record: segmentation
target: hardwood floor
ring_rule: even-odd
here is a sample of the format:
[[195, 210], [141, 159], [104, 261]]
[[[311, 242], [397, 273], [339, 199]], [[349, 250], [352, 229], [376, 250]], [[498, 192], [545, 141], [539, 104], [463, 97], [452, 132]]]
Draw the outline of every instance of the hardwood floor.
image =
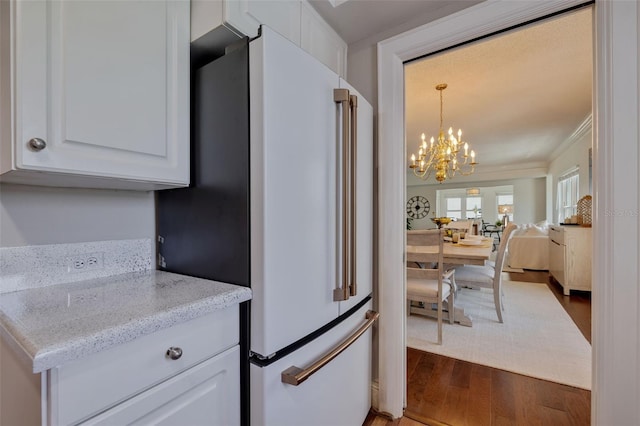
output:
[[[497, 369], [407, 348], [407, 406], [404, 417], [393, 421], [371, 412], [363, 426], [383, 426], [452, 425], [456, 426], [507, 425], [589, 425], [591, 392]], [[548, 278], [548, 272], [526, 271], [522, 273], [505, 273], [504, 278], [515, 281], [546, 283], [589, 342], [591, 342], [591, 295], [587, 292], [572, 292], [570, 296], [564, 296], [560, 284]]]

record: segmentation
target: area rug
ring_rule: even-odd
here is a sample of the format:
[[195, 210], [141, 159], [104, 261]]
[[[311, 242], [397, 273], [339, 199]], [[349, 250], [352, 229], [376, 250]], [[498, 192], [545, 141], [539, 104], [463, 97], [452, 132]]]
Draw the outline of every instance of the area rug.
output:
[[456, 305], [464, 308], [466, 314], [472, 316], [473, 326], [467, 327], [447, 322], [443, 323], [443, 345], [437, 345], [437, 325], [435, 319], [414, 315], [407, 318], [407, 345], [413, 348], [450, 357], [584, 389], [591, 390], [591, 346], [549, 289], [546, 284], [509, 281], [504, 281], [505, 307], [503, 314], [504, 323], [498, 323], [491, 290], [459, 289], [456, 300]]

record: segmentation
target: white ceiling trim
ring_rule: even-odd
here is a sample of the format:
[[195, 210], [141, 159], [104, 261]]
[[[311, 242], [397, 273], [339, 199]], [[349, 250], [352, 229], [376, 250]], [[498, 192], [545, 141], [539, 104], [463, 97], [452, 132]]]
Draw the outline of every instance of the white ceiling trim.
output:
[[572, 134], [572, 135], [560, 144], [551, 154], [551, 158], [557, 158], [563, 153], [572, 145], [583, 138], [588, 133], [592, 131], [592, 114], [589, 114], [585, 119]]

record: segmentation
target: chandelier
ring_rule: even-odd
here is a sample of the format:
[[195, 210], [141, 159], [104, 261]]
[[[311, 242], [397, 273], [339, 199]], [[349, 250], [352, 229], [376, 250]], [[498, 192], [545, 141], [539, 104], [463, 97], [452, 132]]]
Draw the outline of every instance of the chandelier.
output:
[[449, 128], [448, 133], [446, 137], [443, 128], [443, 91], [447, 88], [447, 84], [439, 84], [435, 87], [440, 93], [440, 124], [438, 138], [431, 137], [429, 145], [425, 139], [425, 134], [421, 134], [421, 143], [419, 147], [417, 158], [415, 154], [411, 154], [411, 161], [409, 166], [413, 171], [416, 176], [424, 180], [428, 179], [435, 170], [435, 180], [441, 183], [447, 179], [454, 177], [456, 173], [463, 175], [469, 175], [473, 173], [476, 165], [475, 152], [469, 149], [469, 144], [462, 141], [462, 131], [458, 129], [457, 138], [453, 133], [453, 129]]

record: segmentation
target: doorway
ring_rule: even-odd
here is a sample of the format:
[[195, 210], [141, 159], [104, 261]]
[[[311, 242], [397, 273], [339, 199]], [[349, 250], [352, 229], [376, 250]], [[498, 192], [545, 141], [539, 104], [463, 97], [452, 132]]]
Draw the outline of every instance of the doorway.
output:
[[[592, 40], [592, 7], [584, 7], [433, 55], [405, 62], [405, 110], [407, 150], [428, 164], [429, 137], [432, 141], [452, 126], [455, 138], [450, 149], [468, 143], [480, 162], [470, 174], [450, 173], [444, 182], [438, 183], [432, 173], [415, 173], [421, 167], [413, 167], [407, 178], [407, 201], [418, 195], [431, 201], [436, 218], [444, 216], [458, 220], [478, 219], [473, 205], [481, 206], [482, 222], [500, 229], [506, 204], [496, 200], [509, 194], [509, 207], [513, 213], [513, 184], [510, 189], [488, 185], [517, 183], [516, 223], [526, 230], [527, 238], [513, 238], [515, 268], [510, 273], [525, 272], [521, 268], [548, 270], [548, 223], [558, 223], [556, 211], [547, 217], [546, 203], [556, 210], [554, 191], [547, 195], [547, 181], [555, 182], [566, 167], [579, 165], [583, 182], [579, 196], [589, 195], [587, 174], [591, 137], [593, 45]], [[428, 330], [432, 321], [413, 314], [407, 318], [407, 345], [411, 348], [473, 362], [474, 369], [484, 365], [587, 389], [591, 388], [591, 348], [577, 327], [572, 324], [553, 295], [554, 286], [545, 292], [544, 304], [529, 312], [536, 294], [546, 287], [547, 273], [538, 272], [529, 285], [519, 284], [526, 276], [502, 278], [506, 299], [505, 324], [495, 324], [495, 313], [482, 311], [484, 293], [459, 289], [456, 295], [456, 307], [474, 319], [473, 330], [445, 324], [443, 345], [435, 345]], [[406, 408], [415, 413], [430, 407], [436, 420], [449, 423], [448, 411], [435, 409], [430, 401], [422, 400], [421, 383], [429, 377], [447, 373], [428, 364], [412, 372], [412, 351], [408, 350], [408, 377], [422, 380], [408, 380]], [[412, 229], [434, 228], [430, 218], [413, 217]], [[529, 345], [541, 330], [546, 330], [548, 347], [542, 351], [538, 345]], [[552, 308], [560, 317], [554, 322], [540, 312]], [[579, 412], [588, 420], [589, 410], [588, 395]], [[437, 90], [442, 83], [449, 85], [446, 91], [440, 91], [440, 116], [438, 116]], [[474, 392], [489, 394], [493, 388], [476, 385]], [[520, 304], [514, 298], [521, 293], [529, 302], [514, 310]], [[457, 165], [467, 161], [460, 150]], [[495, 236], [494, 251], [500, 244], [500, 233]], [[533, 322], [517, 326], [526, 316]], [[559, 347], [567, 348], [567, 357], [559, 353]], [[514, 354], [509, 360], [500, 356], [506, 352]], [[475, 411], [491, 410], [488, 403]], [[548, 164], [546, 175], [541, 177], [539, 172]], [[566, 408], [566, 414], [570, 419], [574, 411]], [[439, 389], [438, 380], [429, 387]], [[486, 182], [488, 173], [495, 179]]]
[[[450, 47], [484, 35], [580, 5], [577, 1], [547, 1], [543, 2], [487, 2], [398, 37], [378, 44], [378, 99], [380, 159], [379, 176], [380, 188], [380, 259], [384, 259], [384, 266], [380, 271], [380, 297], [384, 319], [380, 325], [380, 386], [379, 407], [397, 417], [402, 413], [405, 363], [404, 343], [402, 334], [404, 315], [391, 307], [403, 305], [403, 291], [393, 284], [403, 280], [404, 221], [403, 188], [405, 184], [405, 154], [398, 144], [403, 138], [402, 61], [427, 53]], [[638, 45], [626, 46], [610, 32], [614, 28], [636, 34], [639, 23], [625, 16], [637, 16], [636, 4], [605, 2], [598, 7], [601, 13], [596, 15], [600, 31], [596, 36], [600, 47], [597, 79], [601, 84], [597, 95], [598, 117], [607, 117], [597, 125], [598, 136], [607, 135], [607, 144], [594, 147], [594, 194], [604, 189], [607, 195], [596, 208], [595, 224], [599, 213], [604, 217], [606, 210], [624, 206], [629, 198], [629, 188], [621, 178], [613, 173], [613, 164], [635, 170], [636, 161], [625, 156], [616, 145], [637, 151], [637, 88], [625, 91], [625, 86], [619, 79], [625, 67], [631, 67], [633, 73], [637, 72]], [[619, 235], [621, 243], [613, 244], [616, 235], [612, 221], [604, 221], [595, 228], [594, 269], [594, 291], [605, 291], [610, 304], [593, 308], [597, 329], [613, 343], [626, 338], [634, 341], [639, 324], [624, 322], [632, 327], [621, 336], [616, 324], [622, 325], [625, 317], [614, 309], [612, 303], [629, 304], [629, 299], [608, 288], [597, 288], [613, 275], [614, 265], [633, 265], [639, 249]], [[610, 392], [599, 392], [592, 406], [595, 413], [600, 406], [606, 419], [635, 419], [632, 408], [639, 392], [622, 368], [603, 358], [598, 358], [597, 350], [608, 352], [607, 348], [599, 345], [595, 336], [595, 370], [600, 381], [594, 382], [594, 389]], [[624, 366], [639, 370], [636, 352], [624, 352]], [[630, 292], [637, 292], [638, 277], [618, 284]], [[625, 392], [599, 387], [616, 381], [627, 384]], [[639, 227], [637, 222], [625, 221], [626, 231], [637, 236]], [[612, 98], [613, 89], [627, 94], [628, 99]], [[625, 108], [634, 113], [614, 116], [613, 112], [623, 112]], [[613, 135], [614, 125], [625, 133]], [[637, 179], [631, 184], [636, 194]], [[636, 309], [638, 302], [635, 298], [631, 303]], [[621, 67], [610, 68], [613, 62]], [[630, 197], [637, 203], [637, 194]], [[601, 150], [605, 152], [601, 158], [598, 154]], [[603, 417], [593, 416], [596, 421]]]

